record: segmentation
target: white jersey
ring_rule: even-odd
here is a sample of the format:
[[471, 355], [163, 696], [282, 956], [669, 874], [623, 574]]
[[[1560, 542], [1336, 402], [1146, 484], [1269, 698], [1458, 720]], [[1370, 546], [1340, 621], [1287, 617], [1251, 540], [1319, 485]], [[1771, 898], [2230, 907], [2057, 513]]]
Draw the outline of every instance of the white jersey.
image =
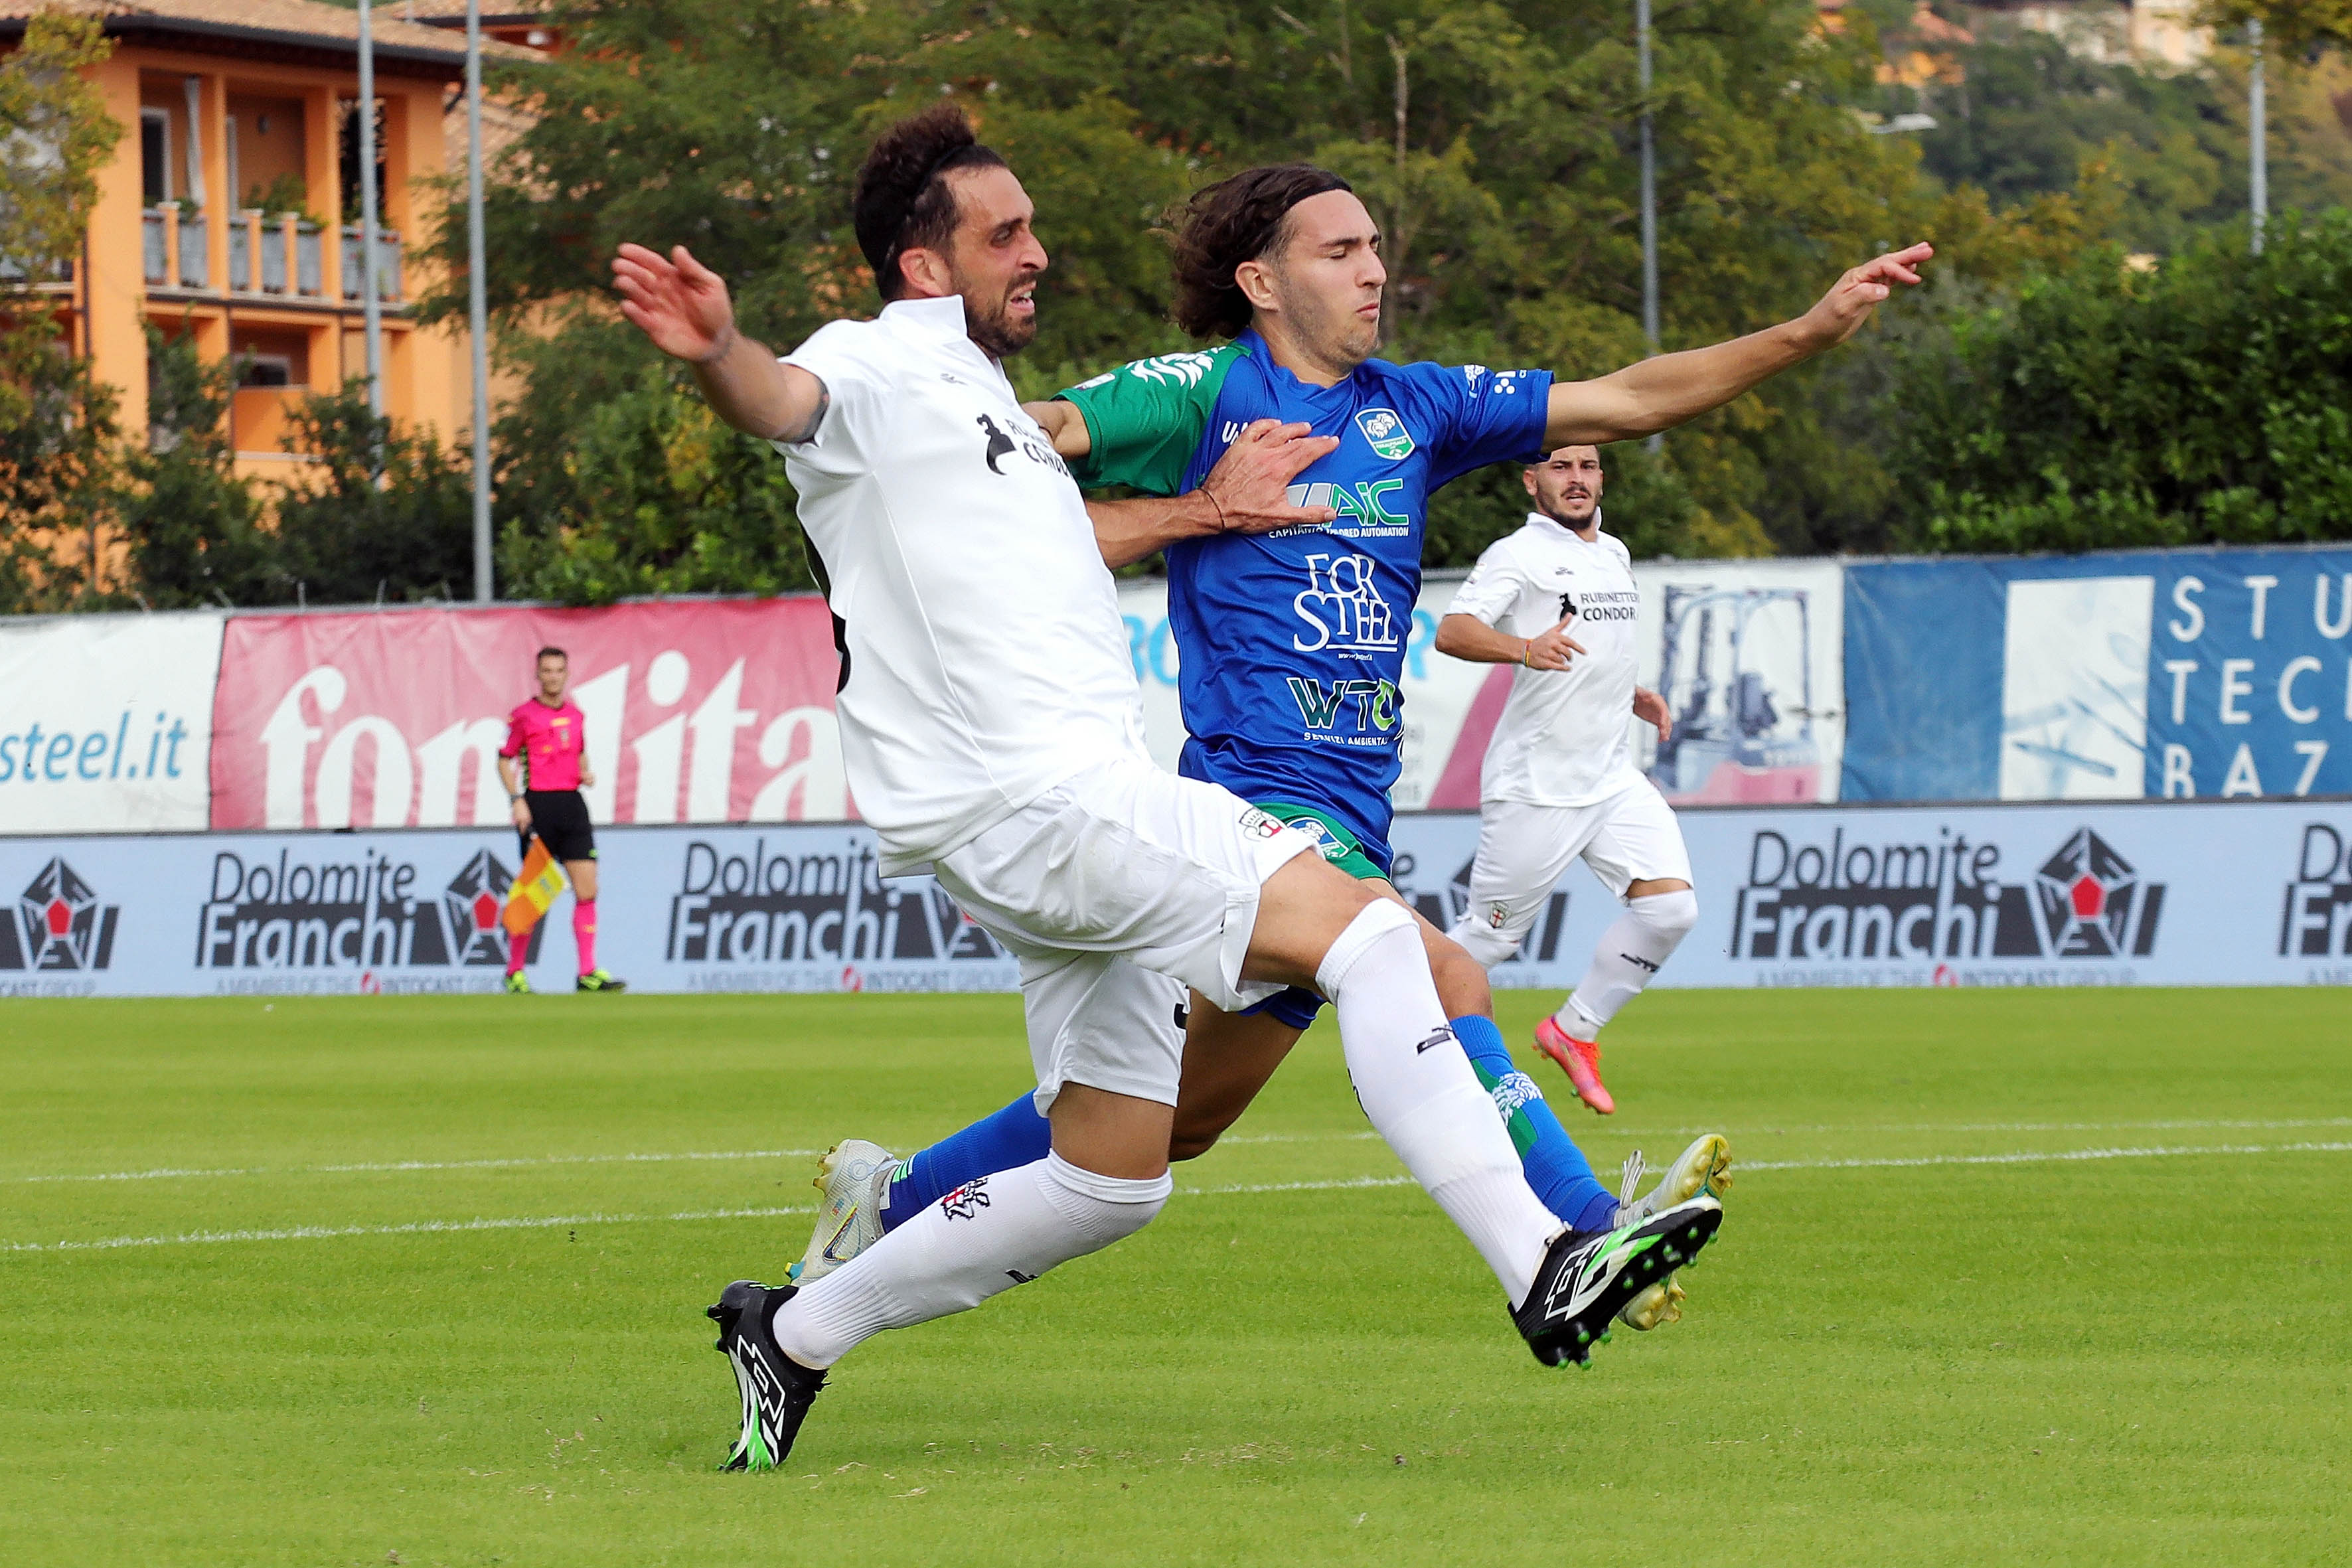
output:
[[1460, 588], [1448, 612], [1466, 614], [1510, 636], [1531, 638], [1557, 625], [1573, 609], [1569, 635], [1585, 648], [1563, 672], [1519, 668], [1483, 764], [1480, 798], [1560, 807], [1582, 806], [1616, 794], [1641, 779], [1632, 757], [1631, 708], [1637, 669], [1636, 628], [1638, 593], [1625, 546], [1605, 531], [1588, 542], [1568, 526], [1532, 513], [1522, 529], [1488, 547]]
[[777, 444], [799, 496], [799, 518], [824, 564], [846, 654], [837, 706], [847, 778], [858, 812], [881, 837], [885, 874], [903, 874], [962, 846], [1077, 772], [1119, 756], [1145, 757], [1140, 698], [1115, 592], [1078, 490], [1044, 433], [1024, 413], [1000, 366], [968, 340], [961, 299], [893, 301], [875, 321], [834, 321], [783, 359], [822, 379], [832, 401], [812, 441]]

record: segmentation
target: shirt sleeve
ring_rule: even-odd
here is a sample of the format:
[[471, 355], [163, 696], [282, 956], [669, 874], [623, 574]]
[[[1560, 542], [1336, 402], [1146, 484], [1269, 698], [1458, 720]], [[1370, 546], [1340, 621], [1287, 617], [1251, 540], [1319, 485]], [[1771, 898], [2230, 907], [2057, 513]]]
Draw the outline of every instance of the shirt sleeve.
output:
[[887, 367], [877, 362], [869, 343], [873, 334], [883, 330], [876, 323], [845, 321], [831, 322], [779, 362], [807, 371], [824, 384], [828, 401], [815, 435], [807, 442], [773, 441], [776, 450], [822, 475], [850, 479], [873, 470], [887, 447], [890, 426], [890, 376]]
[[1180, 494], [1187, 469], [1208, 427], [1234, 349], [1226, 347], [1203, 353], [1174, 354], [1137, 361], [1055, 395], [1076, 406], [1086, 422], [1091, 444], [1089, 453], [1071, 464], [1073, 477], [1084, 489], [1122, 484], [1153, 496]]
[[510, 713], [507, 737], [499, 752], [500, 757], [512, 758], [520, 753], [524, 748], [527, 739], [520, 710]]
[[1509, 616], [1529, 582], [1507, 539], [1488, 547], [1457, 591], [1446, 613], [1470, 615], [1487, 626], [1499, 628], [1502, 621]]
[[1433, 442], [1431, 488], [1435, 489], [1477, 468], [1499, 462], [1531, 462], [1543, 458], [1551, 373], [1538, 370], [1491, 370], [1480, 365], [1444, 367], [1433, 365], [1415, 366], [1425, 393], [1434, 404], [1436, 437]]

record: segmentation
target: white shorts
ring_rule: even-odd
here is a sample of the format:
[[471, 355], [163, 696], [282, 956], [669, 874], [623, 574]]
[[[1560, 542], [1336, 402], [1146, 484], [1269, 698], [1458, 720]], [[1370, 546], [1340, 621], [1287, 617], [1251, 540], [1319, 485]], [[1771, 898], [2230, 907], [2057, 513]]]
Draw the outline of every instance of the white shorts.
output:
[[1264, 880], [1313, 843], [1218, 785], [1176, 777], [1140, 758], [1107, 763], [1067, 780], [934, 864], [939, 883], [1019, 960], [1041, 1113], [1066, 1081], [1171, 1105], [1176, 1101], [1183, 1039], [1175, 1018], [1189, 986], [1227, 1011], [1238, 1011], [1283, 989], [1241, 980]]
[[1561, 807], [1498, 800], [1482, 805], [1479, 845], [1470, 875], [1470, 903], [1456, 929], [1474, 928], [1474, 952], [1508, 954], [1526, 937], [1570, 862], [1580, 856], [1601, 883], [1621, 900], [1632, 882], [1659, 879], [1693, 880], [1687, 850], [1674, 813], [1654, 784], [1643, 778], [1605, 799], [1583, 806]]

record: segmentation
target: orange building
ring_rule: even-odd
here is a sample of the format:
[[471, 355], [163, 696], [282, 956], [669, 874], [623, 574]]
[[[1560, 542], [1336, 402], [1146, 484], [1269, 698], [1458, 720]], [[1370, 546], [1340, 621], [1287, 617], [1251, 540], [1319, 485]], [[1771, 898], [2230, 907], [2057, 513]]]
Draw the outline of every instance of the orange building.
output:
[[[358, 19], [355, 11], [311, 0], [0, 0], [0, 46], [13, 40], [38, 9], [99, 16], [115, 50], [89, 73], [126, 133], [100, 175], [98, 198], [71, 282], [52, 285], [77, 348], [86, 351], [99, 377], [121, 390], [124, 427], [144, 430], [149, 377], [145, 328], [193, 335], [206, 359], [235, 355], [241, 368], [231, 436], [243, 472], [286, 477], [286, 409], [310, 390], [333, 390], [365, 370], [359, 186]], [[463, 330], [421, 328], [412, 317], [422, 269], [415, 255], [437, 197], [421, 184], [463, 159], [463, 35], [402, 19], [400, 0], [372, 9], [377, 117], [383, 408], [393, 417], [459, 443], [472, 422], [467, 347]], [[485, 51], [528, 58], [532, 51], [486, 39]]]

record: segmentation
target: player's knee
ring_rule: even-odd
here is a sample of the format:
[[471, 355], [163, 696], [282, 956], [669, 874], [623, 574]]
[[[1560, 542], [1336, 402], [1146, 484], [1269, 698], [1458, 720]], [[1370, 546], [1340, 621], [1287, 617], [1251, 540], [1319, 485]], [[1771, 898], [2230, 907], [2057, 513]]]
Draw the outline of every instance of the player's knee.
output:
[[1633, 900], [1628, 907], [1661, 941], [1678, 944], [1696, 924], [1699, 910], [1695, 890], [1684, 889], [1674, 891], [1645, 896]]
[[1415, 949], [1422, 944], [1414, 915], [1401, 901], [1368, 894], [1345, 928], [1329, 945], [1316, 965], [1317, 985], [1325, 996], [1337, 1003], [1348, 974], [1370, 950], [1400, 932], [1408, 933]]
[[1094, 1247], [1107, 1246], [1141, 1229], [1160, 1212], [1172, 1190], [1172, 1178], [1165, 1172], [1150, 1179], [1120, 1178], [1088, 1171], [1055, 1154], [1046, 1163], [1045, 1189], [1049, 1203]]
[[1437, 993], [1448, 1017], [1491, 1012], [1492, 995], [1486, 963], [1449, 937], [1424, 931], [1425, 944]]
[[1524, 927], [1515, 921], [1497, 926], [1478, 920], [1465, 918], [1455, 924], [1447, 933], [1448, 938], [1480, 968], [1482, 975], [1495, 964], [1507, 960], [1517, 949], [1524, 935]]
[[1171, 1163], [1180, 1163], [1198, 1158], [1214, 1146], [1224, 1130], [1223, 1126], [1191, 1130], [1180, 1125], [1171, 1134], [1169, 1158]]

